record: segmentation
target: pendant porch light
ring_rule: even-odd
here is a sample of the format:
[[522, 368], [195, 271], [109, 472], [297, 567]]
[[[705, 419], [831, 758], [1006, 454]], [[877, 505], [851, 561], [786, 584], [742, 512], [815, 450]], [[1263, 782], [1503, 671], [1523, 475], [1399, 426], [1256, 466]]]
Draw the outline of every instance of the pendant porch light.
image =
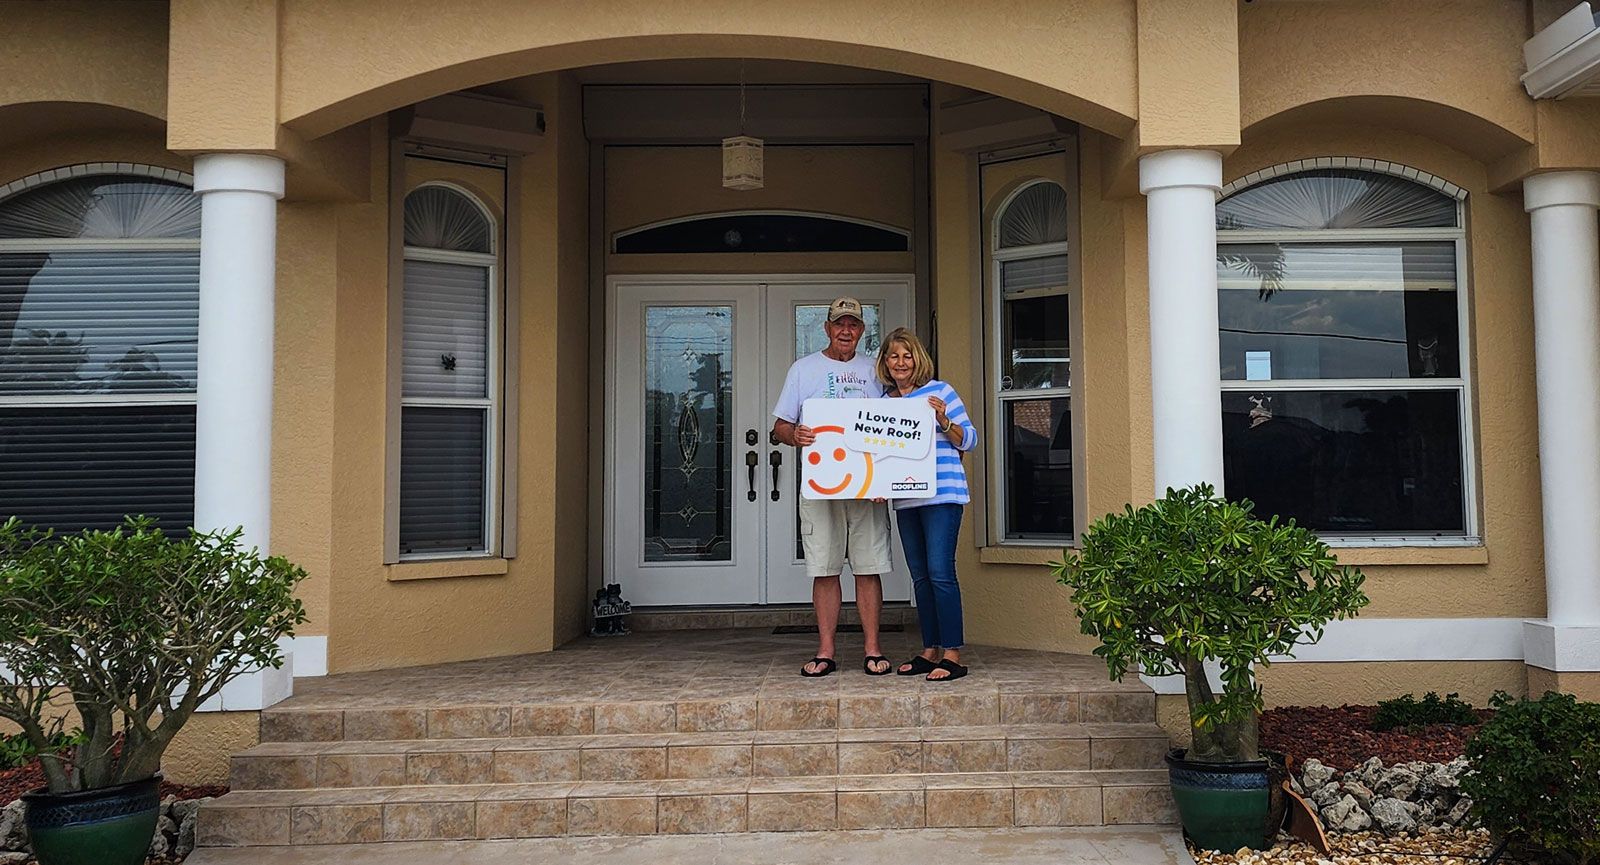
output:
[[739, 90], [740, 102], [740, 114], [739, 135], [723, 138], [722, 143], [723, 167], [722, 185], [726, 188], [740, 190], [751, 190], [764, 188], [764, 143], [762, 139], [744, 134], [746, 113], [744, 62], [741, 61]]

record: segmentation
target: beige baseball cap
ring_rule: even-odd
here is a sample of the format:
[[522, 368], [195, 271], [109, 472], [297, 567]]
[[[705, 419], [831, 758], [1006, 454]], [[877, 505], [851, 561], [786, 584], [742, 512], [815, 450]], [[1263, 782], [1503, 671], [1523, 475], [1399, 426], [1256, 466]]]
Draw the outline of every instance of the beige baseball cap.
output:
[[833, 300], [829, 308], [827, 319], [830, 323], [844, 316], [852, 316], [864, 322], [862, 306], [858, 300], [852, 297], [844, 296]]

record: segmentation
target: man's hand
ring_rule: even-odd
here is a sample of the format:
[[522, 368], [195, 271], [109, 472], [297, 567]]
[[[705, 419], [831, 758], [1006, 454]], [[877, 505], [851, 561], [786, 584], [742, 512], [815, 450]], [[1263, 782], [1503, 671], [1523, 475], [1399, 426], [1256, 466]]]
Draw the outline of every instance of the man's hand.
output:
[[813, 431], [809, 426], [803, 425], [795, 425], [793, 428], [792, 437], [795, 446], [803, 447], [812, 445], [815, 441], [816, 437]]

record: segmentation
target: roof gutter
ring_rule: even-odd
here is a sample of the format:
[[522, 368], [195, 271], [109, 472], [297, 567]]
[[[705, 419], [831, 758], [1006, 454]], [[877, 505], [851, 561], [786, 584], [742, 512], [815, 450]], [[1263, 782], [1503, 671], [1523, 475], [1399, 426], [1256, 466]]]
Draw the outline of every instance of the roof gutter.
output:
[[1582, 2], [1527, 41], [1523, 47], [1527, 70], [1520, 80], [1532, 98], [1565, 98], [1577, 96], [1600, 96], [1600, 20], [1587, 0]]

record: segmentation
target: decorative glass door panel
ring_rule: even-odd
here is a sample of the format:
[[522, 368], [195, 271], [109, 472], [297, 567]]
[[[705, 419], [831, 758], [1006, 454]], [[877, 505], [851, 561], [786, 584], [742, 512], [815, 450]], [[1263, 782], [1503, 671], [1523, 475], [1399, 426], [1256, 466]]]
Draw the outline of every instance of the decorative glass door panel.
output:
[[[883, 332], [909, 320], [910, 277], [811, 277], [802, 275], [758, 281], [750, 277], [615, 277], [611, 280], [609, 341], [604, 580], [622, 583], [624, 595], [639, 606], [809, 603], [811, 588], [797, 544], [798, 461], [792, 447], [771, 443], [772, 408], [792, 360], [825, 347], [824, 321], [830, 299], [847, 293], [862, 300], [868, 320], [860, 351], [874, 356]], [[884, 577], [886, 599], [908, 600], [910, 583], [902, 567]], [[846, 573], [846, 594], [852, 597], [853, 583]]]
[[726, 561], [731, 560], [733, 359], [733, 306], [646, 306], [645, 337], [643, 560], [647, 562], [692, 561]]
[[[831, 299], [843, 295], [856, 297], [863, 305], [865, 331], [858, 345], [858, 353], [875, 359], [883, 336], [896, 327], [913, 324], [910, 302], [911, 282], [908, 277], [818, 278], [812, 281], [768, 284], [766, 296], [768, 344], [766, 350], [767, 405], [775, 404], [789, 365], [797, 358], [823, 349], [828, 344], [824, 326]], [[782, 475], [777, 492], [783, 507], [768, 508], [766, 531], [767, 537], [766, 599], [767, 603], [803, 603], [811, 601], [812, 580], [805, 572], [798, 514], [799, 466], [796, 448], [769, 445], [768, 449], [790, 464]], [[892, 539], [893, 573], [882, 575], [885, 600], [902, 601], [910, 598], [910, 584], [897, 536]], [[841, 583], [846, 601], [854, 598], [854, 581], [847, 567]]]

